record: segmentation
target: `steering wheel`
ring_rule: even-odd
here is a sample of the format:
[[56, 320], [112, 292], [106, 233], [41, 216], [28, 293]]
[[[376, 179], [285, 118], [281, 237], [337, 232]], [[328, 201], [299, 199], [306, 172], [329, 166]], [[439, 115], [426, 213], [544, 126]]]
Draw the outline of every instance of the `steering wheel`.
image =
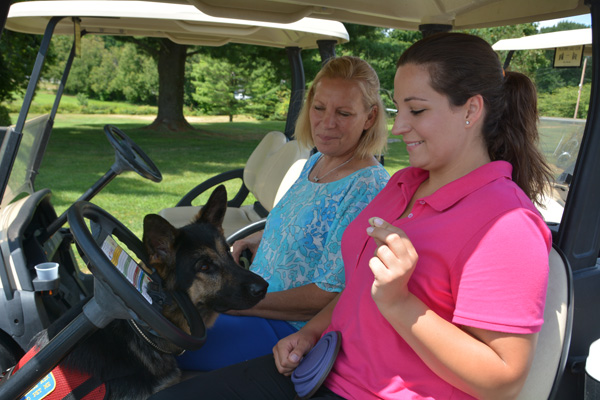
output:
[[[147, 257], [142, 242], [127, 228], [107, 212], [94, 204], [83, 201], [78, 201], [68, 210], [68, 221], [75, 240], [81, 250], [90, 261], [90, 268], [95, 280], [95, 297], [100, 305], [108, 313], [119, 306], [125, 307], [129, 315], [138, 318], [143, 321], [161, 336], [181, 348], [191, 350], [199, 349], [204, 343], [206, 339], [206, 331], [203, 321], [187, 295], [172, 296], [184, 312], [191, 334], [186, 333], [176, 326], [162, 314], [156, 304], [151, 304], [125, 276], [113, 264], [101, 247], [107, 237], [111, 235], [122, 243], [148, 266]], [[88, 219], [90, 227], [85, 223]], [[109, 293], [100, 292], [104, 290]]]
[[107, 124], [104, 128], [105, 133], [110, 143], [116, 151], [117, 162], [123, 168], [123, 164], [143, 177], [158, 183], [162, 180], [162, 175], [154, 163], [139, 146], [117, 127], [113, 125]]

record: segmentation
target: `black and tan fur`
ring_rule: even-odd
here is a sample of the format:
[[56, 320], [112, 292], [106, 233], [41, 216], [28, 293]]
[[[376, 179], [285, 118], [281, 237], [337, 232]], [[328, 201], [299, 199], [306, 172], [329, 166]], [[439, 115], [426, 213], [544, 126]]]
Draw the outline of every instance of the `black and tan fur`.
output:
[[[242, 268], [233, 260], [225, 240], [221, 226], [226, 208], [226, 192], [224, 186], [219, 186], [191, 224], [177, 230], [159, 215], [151, 214], [144, 218], [144, 242], [150, 263], [160, 275], [167, 290], [181, 290], [187, 293], [199, 312], [206, 326], [212, 325], [220, 312], [232, 309], [244, 309], [252, 307], [262, 299], [266, 293], [267, 283], [257, 275]], [[135, 333], [127, 321], [115, 320], [78, 345], [61, 365], [89, 373], [106, 383], [108, 399], [144, 399], [156, 392], [179, 381], [181, 375], [173, 355], [157, 351]], [[163, 314], [183, 330], [189, 330], [181, 311], [174, 305], [163, 307]], [[40, 335], [36, 344], [41, 346], [62, 329], [71, 318], [66, 316]], [[163, 349], [176, 353], [180, 350], [164, 339], [154, 336], [153, 341]], [[76, 313], [82, 310], [72, 310]]]

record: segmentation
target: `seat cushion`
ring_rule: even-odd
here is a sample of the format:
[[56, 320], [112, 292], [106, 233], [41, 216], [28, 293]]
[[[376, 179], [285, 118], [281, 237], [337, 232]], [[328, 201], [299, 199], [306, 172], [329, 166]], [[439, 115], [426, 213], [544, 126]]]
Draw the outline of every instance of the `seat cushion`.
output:
[[250, 157], [244, 169], [243, 177], [245, 185], [266, 210], [270, 211], [289, 188], [297, 179], [310, 154], [310, 150], [300, 146], [298, 141], [294, 140], [281, 143], [280, 136], [286, 137], [280, 132], [270, 132], [263, 140]]
[[570, 297], [568, 267], [554, 247], [550, 253], [549, 264], [550, 268], [546, 302], [544, 312], [544, 323], [539, 334], [534, 360], [524, 387], [517, 399], [522, 400], [530, 400], [547, 399], [551, 392], [560, 363], [564, 345], [565, 337], [568, 327], [568, 317]]

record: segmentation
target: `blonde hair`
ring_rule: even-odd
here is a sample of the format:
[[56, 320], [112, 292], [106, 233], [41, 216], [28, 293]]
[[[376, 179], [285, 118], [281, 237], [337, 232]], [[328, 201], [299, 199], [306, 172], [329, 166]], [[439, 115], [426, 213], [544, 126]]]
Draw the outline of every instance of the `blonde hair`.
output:
[[357, 57], [345, 56], [331, 59], [326, 63], [316, 76], [307, 94], [306, 100], [299, 114], [296, 124], [294, 135], [301, 144], [309, 148], [315, 147], [312, 136], [309, 113], [314, 97], [316, 87], [323, 78], [340, 79], [356, 82], [361, 91], [365, 110], [373, 109], [376, 114], [374, 123], [371, 127], [363, 132], [355, 153], [357, 157], [362, 158], [382, 154], [386, 150], [388, 133], [385, 109], [379, 93], [380, 85], [378, 77], [374, 69], [365, 61]]

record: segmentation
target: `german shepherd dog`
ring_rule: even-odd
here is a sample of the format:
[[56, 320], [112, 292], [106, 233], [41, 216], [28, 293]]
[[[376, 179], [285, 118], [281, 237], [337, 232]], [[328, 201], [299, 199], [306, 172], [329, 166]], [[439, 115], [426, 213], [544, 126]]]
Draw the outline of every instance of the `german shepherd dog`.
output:
[[[226, 208], [227, 194], [222, 184], [214, 192], [191, 224], [178, 229], [156, 214], [148, 214], [144, 220], [143, 242], [147, 251], [149, 263], [159, 274], [167, 291], [182, 290], [189, 296], [208, 328], [213, 324], [219, 313], [232, 309], [244, 309], [252, 307], [264, 298], [268, 284], [261, 277], [239, 266], [233, 259], [223, 234], [222, 224]], [[72, 352], [58, 365], [64, 369], [78, 371], [97, 379], [105, 385], [105, 399], [145, 399], [154, 393], [179, 381], [181, 376], [174, 357], [183, 351], [167, 340], [147, 332], [136, 332], [131, 323], [125, 320], [115, 320], [103, 329], [99, 330], [76, 346]], [[69, 318], [66, 314], [38, 336], [35, 345], [41, 347], [67, 325]], [[190, 332], [182, 312], [175, 304], [163, 307], [163, 314], [181, 329]], [[143, 336], [150, 336], [153, 346]]]

